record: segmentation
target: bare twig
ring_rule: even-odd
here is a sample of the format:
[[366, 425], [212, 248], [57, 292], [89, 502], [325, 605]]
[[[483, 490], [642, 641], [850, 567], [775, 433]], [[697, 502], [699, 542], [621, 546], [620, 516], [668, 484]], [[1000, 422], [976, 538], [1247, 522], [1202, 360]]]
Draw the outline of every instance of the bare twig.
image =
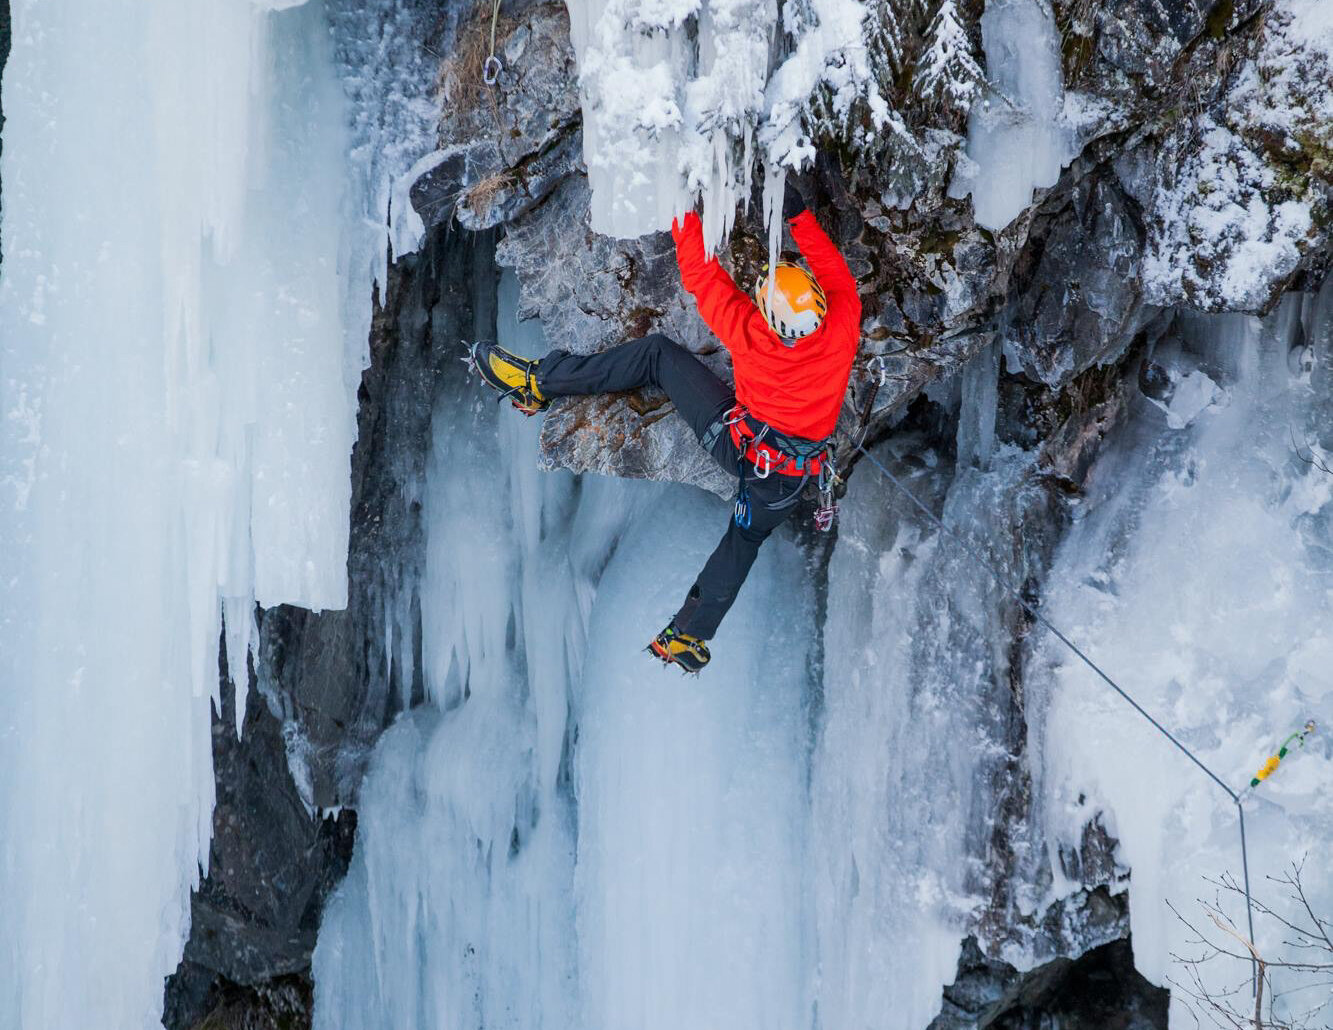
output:
[[1317, 456], [1317, 452], [1307, 437], [1305, 443], [1306, 448], [1309, 452], [1309, 458], [1301, 453], [1300, 445], [1296, 441], [1294, 430], [1289, 427], [1289, 431], [1296, 456], [1303, 462], [1319, 469], [1327, 474], [1333, 475], [1333, 470], [1321, 459]]
[[[1223, 896], [1235, 897], [1244, 893], [1232, 875], [1224, 873], [1218, 879], [1206, 878], [1217, 894], [1212, 901], [1197, 899], [1197, 903], [1220, 934], [1239, 942], [1240, 948], [1210, 936], [1171, 905], [1171, 910], [1187, 930], [1188, 955], [1172, 953], [1172, 959], [1186, 970], [1186, 979], [1170, 981], [1198, 1021], [1200, 1012], [1205, 1013], [1219, 1026], [1242, 1030], [1328, 1030], [1328, 1023], [1315, 1022], [1333, 1001], [1327, 990], [1333, 986], [1333, 938], [1328, 920], [1318, 917], [1302, 883], [1303, 858], [1280, 876], [1266, 878], [1280, 887], [1290, 903], [1285, 912], [1256, 900], [1253, 905], [1257, 913], [1288, 932], [1282, 946], [1290, 950], [1283, 959], [1265, 959], [1222, 908]], [[1253, 996], [1243, 989], [1247, 984], [1218, 987], [1212, 975], [1205, 980], [1202, 970], [1204, 964], [1221, 957], [1256, 965]], [[1289, 1011], [1295, 995], [1312, 990], [1324, 993], [1324, 998], [1304, 1012]], [[1287, 973], [1281, 991], [1274, 986], [1271, 978], [1275, 968]], [[1277, 1014], [1279, 1000], [1284, 1014]]]

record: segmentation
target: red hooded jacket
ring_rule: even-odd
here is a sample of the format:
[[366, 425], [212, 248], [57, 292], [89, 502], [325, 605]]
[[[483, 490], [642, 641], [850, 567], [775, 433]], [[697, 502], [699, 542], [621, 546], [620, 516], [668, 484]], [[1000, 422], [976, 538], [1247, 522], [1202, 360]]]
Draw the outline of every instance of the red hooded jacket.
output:
[[769, 326], [750, 296], [740, 290], [715, 258], [706, 257], [700, 217], [692, 211], [672, 226], [682, 284], [694, 296], [701, 317], [732, 355], [737, 400], [756, 418], [789, 435], [819, 441], [833, 433], [843, 401], [860, 338], [861, 305], [854, 279], [844, 259], [809, 210], [790, 220], [792, 235], [828, 301], [826, 316], [816, 331], [788, 347]]

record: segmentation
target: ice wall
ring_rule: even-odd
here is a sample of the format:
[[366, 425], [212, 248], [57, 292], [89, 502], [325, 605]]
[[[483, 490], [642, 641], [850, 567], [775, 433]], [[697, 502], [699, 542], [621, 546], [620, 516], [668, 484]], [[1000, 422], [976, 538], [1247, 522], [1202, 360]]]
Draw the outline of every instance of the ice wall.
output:
[[368, 342], [372, 309], [369, 300], [373, 283], [385, 287], [389, 259], [416, 250], [425, 227], [407, 200], [414, 163], [435, 149], [439, 108], [434, 94], [439, 64], [427, 41], [436, 41], [440, 26], [453, 13], [430, 0], [324, 0], [334, 51], [334, 66], [348, 103], [348, 141], [338, 169], [348, 180], [341, 215], [342, 238], [336, 254], [346, 287], [342, 309], [356, 374], [369, 363]]
[[[1297, 457], [1311, 444], [1323, 455], [1333, 414], [1328, 393], [1332, 288], [1307, 306], [1305, 325], [1318, 360], [1313, 382], [1291, 374], [1287, 351], [1305, 339], [1297, 296], [1264, 322], [1244, 316], [1191, 317], [1184, 320], [1184, 346], [1227, 393], [1185, 428], [1172, 428], [1165, 413], [1146, 403], [1092, 471], [1087, 516], [1075, 524], [1049, 577], [1047, 613], [1234, 787], [1240, 789], [1279, 741], [1311, 717], [1326, 727], [1333, 712], [1328, 673], [1332, 660], [1328, 540], [1333, 477]], [[1130, 899], [1136, 965], [1153, 982], [1187, 979], [1170, 956], [1197, 952], [1168, 903], [1206, 930], [1214, 930], [1194, 899], [1215, 894], [1203, 878], [1241, 873], [1236, 815], [1223, 794], [1057, 646], [1045, 644], [1048, 678], [1033, 676], [1034, 698], [1045, 698], [1042, 785], [1050, 841], [1076, 841], [1081, 824], [1101, 809], [1132, 873]], [[1305, 882], [1318, 912], [1333, 909], [1333, 869], [1326, 860], [1333, 824], [1330, 749], [1326, 738], [1283, 766], [1246, 804], [1252, 879], [1256, 897], [1290, 918], [1278, 888], [1268, 880], [1305, 856]], [[1214, 991], [1248, 985], [1249, 963], [1224, 959], [1203, 967], [1205, 982]], [[1282, 927], [1260, 916], [1257, 945], [1268, 958], [1294, 957]], [[1193, 1026], [1177, 990], [1173, 998], [1172, 1026]], [[1280, 1001], [1280, 1006], [1316, 1003], [1309, 989]], [[1276, 990], [1293, 986], [1297, 976], [1274, 972]], [[1232, 897], [1228, 913], [1244, 928], [1243, 908]]]
[[1064, 95], [1058, 30], [1047, 0], [1000, 0], [986, 4], [981, 23], [988, 83], [970, 110], [966, 154], [959, 157], [948, 194], [959, 199], [971, 194], [977, 224], [993, 230], [1003, 229], [1031, 203], [1034, 189], [1054, 185], [1063, 166], [1076, 154], [1073, 137], [1063, 118]]
[[[572, 565], [570, 519], [581, 492], [569, 473], [537, 473], [536, 424], [504, 408], [460, 376], [437, 407], [433, 426], [436, 442], [427, 480], [428, 548], [422, 607], [425, 676], [432, 703], [399, 721], [380, 744], [361, 794], [358, 849], [349, 878], [327, 910], [315, 958], [316, 1026], [350, 1028], [561, 1027], [573, 1024], [574, 922], [569, 893], [573, 864], [573, 816], [564, 761], [569, 677], [581, 666], [588, 586]], [[502, 342], [521, 353], [545, 350], [513, 322], [516, 286], [507, 278], [501, 299], [511, 331]], [[588, 492], [613, 526], [625, 517], [616, 482], [604, 480]], [[598, 569], [615, 537], [596, 534], [589, 564]]]
[[[422, 597], [430, 704], [399, 721], [380, 745], [363, 793], [354, 869], [327, 911], [315, 957], [316, 1025], [322, 1028], [701, 1026], [795, 1026], [805, 990], [801, 892], [804, 760], [804, 652], [790, 643], [787, 626], [810, 619], [801, 563], [789, 541], [770, 546], [720, 635], [708, 680], [688, 680], [657, 667], [640, 649], [671, 615], [725, 524], [729, 506], [692, 488], [538, 472], [536, 425], [495, 404], [470, 381], [446, 395], [435, 415], [436, 453], [428, 485], [429, 561]], [[545, 344], [514, 322], [516, 283], [507, 275], [500, 286], [501, 343], [536, 354]]]
[[14, 5], [14, 46], [5, 73], [3, 274], [0, 289], [0, 645], [0, 1025], [47, 1028], [157, 1025], [164, 977], [176, 966], [188, 918], [188, 892], [207, 858], [212, 798], [210, 699], [217, 692], [220, 614], [226, 610], [228, 649], [242, 695], [253, 604], [291, 602], [317, 608], [344, 604], [349, 454], [354, 432], [354, 392], [342, 321], [343, 286], [365, 293], [365, 283], [340, 281], [338, 268], [346, 145], [344, 96], [336, 80], [322, 4], [272, 12], [245, 0], [199, 5], [160, 0], [117, 6], [83, 0], [25, 0]]
[[803, 699], [806, 634], [811, 617], [801, 560], [788, 540], [773, 540], [715, 641], [707, 678], [685, 681], [638, 651], [674, 610], [725, 525], [729, 507], [693, 489], [671, 485], [637, 511], [604, 575], [590, 619], [587, 665], [576, 692], [575, 788], [579, 812], [578, 857], [575, 871], [582, 1026], [672, 1030], [685, 1026], [721, 1026], [752, 1030], [801, 1025], [808, 1010], [808, 956], [802, 890], [806, 822]]
[[[813, 761], [809, 855], [820, 977], [816, 1000], [822, 1027], [882, 1026], [883, 1012], [894, 1012], [894, 1026], [925, 1027], [940, 1012], [942, 986], [954, 981], [962, 938], [976, 929], [996, 868], [988, 849], [998, 813], [993, 781], [1006, 753], [1006, 723], [1010, 706], [1008, 641], [1013, 637], [1002, 596], [957, 543], [922, 525], [887, 481], [863, 465], [843, 511], [838, 544], [830, 566], [825, 641], [824, 714]], [[910, 437], [896, 442], [903, 455], [916, 459], [914, 472], [888, 447], [879, 453], [926, 503], [937, 503], [945, 519], [973, 545], [995, 556], [1016, 579], [1024, 576], [1012, 553], [1015, 492], [1032, 458], [1011, 449], [996, 455], [994, 472], [960, 471], [955, 479], [941, 457]], [[1025, 890], [1015, 869], [1014, 894]]]

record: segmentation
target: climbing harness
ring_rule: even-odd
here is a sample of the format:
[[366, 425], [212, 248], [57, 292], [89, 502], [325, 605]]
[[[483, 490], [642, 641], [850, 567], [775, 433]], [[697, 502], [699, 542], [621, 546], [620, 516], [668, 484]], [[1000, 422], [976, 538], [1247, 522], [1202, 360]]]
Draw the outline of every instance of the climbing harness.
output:
[[493, 86], [497, 82], [503, 66], [495, 51], [498, 16], [501, 0], [494, 0], [490, 34], [490, 45], [489, 54], [483, 65], [482, 73], [484, 85]]
[[796, 505], [809, 479], [815, 478], [820, 494], [820, 506], [814, 514], [815, 525], [822, 533], [830, 530], [836, 517], [837, 507], [833, 500], [833, 491], [838, 481], [830, 438], [814, 441], [788, 435], [757, 419], [740, 403], [713, 421], [706, 430], [701, 441], [710, 454], [723, 432], [728, 433], [737, 453], [739, 483], [734, 515], [736, 526], [749, 529], [753, 512], [747, 477], [766, 480], [775, 473], [799, 480], [789, 493], [775, 501], [764, 503], [769, 510], [779, 511]]
[[[1269, 760], [1246, 791], [1238, 793], [1229, 786], [1160, 722], [1151, 715], [1125, 690], [1024, 598], [1023, 594], [993, 562], [965, 540], [928, 507], [896, 476], [865, 448], [863, 441], [856, 441], [853, 446], [909, 501], [937, 527], [961, 547], [963, 551], [987, 571], [997, 584], [1030, 616], [1044, 627], [1220, 788], [1236, 806], [1242, 857], [1243, 882], [1250, 942], [1254, 941], [1253, 904], [1251, 895], [1243, 801], [1255, 784], [1270, 774], [1296, 739], [1298, 748], [1315, 729], [1312, 720], [1303, 731], [1287, 738], [1278, 754]], [[1252, 989], [1258, 991], [1258, 962], [1252, 958]]]
[[1282, 761], [1292, 749], [1303, 750], [1307, 739], [1316, 732], [1316, 723], [1312, 719], [1307, 721], [1302, 729], [1291, 734], [1284, 740], [1275, 754], [1270, 755], [1251, 780], [1248, 788], [1242, 792], [1242, 797], [1247, 795], [1275, 772]]

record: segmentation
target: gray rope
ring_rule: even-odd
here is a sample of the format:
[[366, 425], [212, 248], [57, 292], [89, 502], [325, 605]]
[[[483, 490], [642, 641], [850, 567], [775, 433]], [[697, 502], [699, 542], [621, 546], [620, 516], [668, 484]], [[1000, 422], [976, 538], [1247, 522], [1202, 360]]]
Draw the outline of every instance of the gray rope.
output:
[[[1253, 906], [1251, 898], [1244, 816], [1240, 795], [1231, 788], [1170, 731], [1147, 711], [1110, 676], [1035, 608], [1024, 599], [1019, 589], [1000, 571], [996, 565], [955, 531], [915, 496], [913, 492], [881, 462], [865, 448], [863, 442], [855, 442], [854, 447], [875, 466], [887, 480], [936, 526], [960, 545], [969, 556], [988, 571], [997, 584], [1031, 616], [1051, 633], [1222, 790], [1236, 806], [1239, 819], [1244, 886], [1250, 942], [1254, 942]], [[1257, 991], [1257, 961], [1252, 957], [1252, 985]]]

